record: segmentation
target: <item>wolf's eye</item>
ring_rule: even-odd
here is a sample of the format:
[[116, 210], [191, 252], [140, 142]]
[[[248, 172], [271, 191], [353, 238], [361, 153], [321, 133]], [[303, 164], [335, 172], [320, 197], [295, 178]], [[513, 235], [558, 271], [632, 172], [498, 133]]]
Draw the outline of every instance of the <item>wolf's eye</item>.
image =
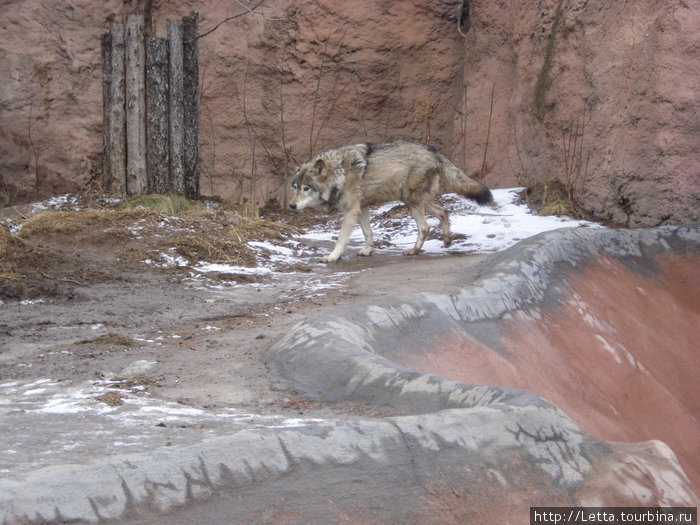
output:
[[310, 191], [311, 188], [309, 186], [305, 186], [302, 188], [304, 192], [306, 192]]

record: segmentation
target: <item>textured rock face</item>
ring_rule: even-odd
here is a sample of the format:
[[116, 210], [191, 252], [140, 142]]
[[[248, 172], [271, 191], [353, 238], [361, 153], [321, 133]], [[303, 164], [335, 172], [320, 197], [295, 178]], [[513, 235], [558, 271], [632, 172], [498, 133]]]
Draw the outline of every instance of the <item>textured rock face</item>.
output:
[[[472, 166], [481, 161], [480, 150], [483, 154], [484, 130], [488, 124], [491, 92], [494, 88], [488, 179], [505, 185], [515, 174], [523, 183], [548, 181], [555, 177], [566, 178], [565, 140], [569, 140], [577, 122], [584, 123], [583, 146], [574, 163], [582, 158], [581, 178], [576, 185], [576, 195], [584, 207], [598, 216], [629, 226], [654, 225], [663, 222], [694, 222], [698, 220], [700, 185], [700, 150], [696, 147], [700, 130], [698, 118], [699, 62], [697, 44], [700, 34], [700, 10], [695, 3], [643, 1], [638, 2], [564, 1], [551, 0], [544, 2], [470, 2], [471, 24], [465, 44], [465, 69], [471, 105], [469, 130], [476, 130], [480, 147], [471, 149], [467, 163]], [[587, 165], [587, 180], [582, 182]]]
[[485, 260], [477, 278], [455, 258], [452, 270], [461, 280], [453, 289], [430, 293], [405, 293], [346, 304], [302, 321], [262, 356], [296, 391], [337, 401], [361, 401], [388, 410], [392, 417], [294, 418], [281, 425], [252, 425], [186, 445], [164, 446], [140, 453], [123, 453], [0, 475], [0, 523], [99, 522], [175, 524], [266, 523], [460, 523], [527, 525], [531, 506], [697, 506], [698, 450], [697, 324], [700, 319], [698, 288], [693, 279], [700, 255], [700, 227], [668, 226], [645, 230], [563, 229], [538, 235]]
[[[202, 192], [243, 200], [265, 200], [281, 192], [286, 146], [292, 156], [302, 162], [313, 152], [354, 141], [405, 138], [430, 141], [448, 148], [453, 116], [452, 99], [461, 75], [463, 40], [455, 28], [453, 1], [436, 2], [427, 8], [423, 2], [302, 2], [267, 2], [258, 15], [245, 12], [238, 4], [189, 2], [154, 3], [153, 18], [176, 19], [192, 10], [198, 10], [200, 36], [219, 26], [200, 40]], [[108, 29], [108, 18], [121, 19], [131, 4], [82, 2], [49, 6], [34, 0], [24, 0], [6, 7], [15, 13], [5, 22], [0, 50], [4, 109], [1, 171], [4, 183], [12, 193], [46, 193], [70, 190], [86, 184], [101, 168], [101, 86], [100, 35]], [[222, 23], [238, 13], [245, 14]]]
[[[427, 141], [441, 148], [471, 175], [481, 177], [493, 187], [546, 181], [582, 173], [572, 186], [577, 200], [597, 216], [633, 226], [698, 221], [700, 160], [697, 92], [700, 88], [697, 75], [700, 8], [671, 1], [615, 2], [574, 0], [562, 2], [468, 2], [460, 17], [466, 37], [457, 30], [458, 2], [384, 1], [333, 2], [269, 0], [257, 15], [247, 12], [235, 3], [181, 1], [154, 3], [153, 18], [175, 19], [196, 9], [200, 14], [200, 35], [216, 29], [200, 39], [202, 192], [240, 200], [282, 199], [286, 148], [301, 162], [313, 152], [353, 141], [407, 139]], [[82, 0], [49, 4], [33, 0], [13, 0], [2, 5], [5, 17], [0, 28], [0, 74], [2, 118], [0, 125], [0, 184], [5, 200], [77, 189], [96, 177], [101, 168], [101, 86], [100, 35], [108, 29], [108, 20], [134, 10], [136, 2], [89, 2]], [[578, 149], [565, 154], [565, 143], [576, 135]]]
[[[287, 337], [273, 346], [266, 356], [268, 364], [306, 393], [332, 400], [363, 399], [379, 405], [423, 413], [449, 409], [481, 410], [486, 407], [502, 410], [511, 418], [527, 407], [523, 420], [507, 422], [504, 429], [545, 441], [553, 435], [575, 444], [580, 435], [552, 412], [552, 402], [580, 425], [585, 436], [614, 441], [650, 440], [646, 443], [603, 442], [604, 457], [573, 452], [563, 462], [584, 474], [569, 493], [578, 504], [619, 505], [651, 504], [654, 497], [696, 500], [690, 483], [664, 480], [667, 473], [685, 471], [691, 483], [699, 483], [697, 401], [699, 392], [692, 371], [697, 369], [695, 339], [699, 317], [697, 287], [692, 284], [693, 269], [698, 266], [699, 227], [667, 227], [644, 230], [559, 230], [533, 237], [505, 251], [472, 283], [450, 294], [403, 294], [381, 302], [357, 303], [297, 325]], [[485, 427], [497, 420], [488, 416], [483, 420]]]
[[0, 123], [0, 196], [6, 201], [29, 194], [48, 195], [59, 192], [74, 191], [84, 184], [100, 163], [102, 132], [100, 36], [105, 26], [103, 21], [108, 14], [120, 8], [121, 2], [114, 1], [97, 4], [86, 0], [72, 2], [50, 3], [35, 1], [10, 1], [2, 3], [2, 21], [0, 25], [0, 109], [2, 116]]

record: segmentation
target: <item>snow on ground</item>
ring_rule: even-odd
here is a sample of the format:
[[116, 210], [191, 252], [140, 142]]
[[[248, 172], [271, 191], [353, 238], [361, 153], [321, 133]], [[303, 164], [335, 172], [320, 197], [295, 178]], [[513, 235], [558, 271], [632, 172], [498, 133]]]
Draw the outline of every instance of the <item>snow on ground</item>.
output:
[[[322, 295], [326, 289], [339, 287], [356, 272], [331, 264], [320, 263], [320, 258], [331, 251], [337, 238], [342, 220], [342, 214], [337, 213], [331, 216], [319, 216], [317, 225], [303, 233], [286, 238], [261, 241], [251, 241], [247, 244], [257, 254], [257, 267], [247, 267], [234, 265], [201, 263], [191, 269], [189, 283], [202, 288], [226, 291], [232, 287], [253, 286], [257, 288], [276, 287], [281, 299], [286, 297], [290, 286], [296, 296], [310, 297]], [[568, 227], [600, 227], [596, 223], [564, 217], [535, 215], [527, 205], [517, 202], [521, 188], [493, 190], [494, 204], [483, 206], [456, 194], [442, 196], [440, 203], [449, 211], [452, 239], [450, 247], [444, 247], [440, 238], [439, 219], [428, 216], [431, 232], [423, 247], [423, 253], [434, 256], [453, 254], [480, 254], [502, 251], [527, 238], [546, 231]], [[417, 226], [404, 205], [399, 202], [391, 202], [370, 210], [370, 217], [376, 252], [400, 256], [404, 250], [413, 246], [417, 237]], [[343, 258], [357, 257], [356, 253], [365, 243], [359, 224], [354, 228]], [[209, 272], [255, 277], [251, 283], [225, 283], [205, 279]], [[306, 268], [303, 280], [298, 279], [300, 268]]]
[[[455, 194], [448, 194], [442, 198], [441, 203], [450, 213], [450, 223], [453, 240], [451, 246], [445, 248], [439, 236], [439, 219], [428, 216], [432, 236], [424, 242], [423, 253], [434, 255], [465, 253], [481, 254], [502, 251], [527, 238], [546, 231], [568, 227], [600, 227], [596, 223], [564, 217], [535, 215], [525, 204], [516, 203], [522, 188], [493, 190], [494, 205], [479, 206], [472, 201]], [[300, 264], [313, 266], [319, 264], [320, 257], [330, 252], [337, 238], [342, 219], [339, 214], [330, 220], [319, 218], [319, 224], [305, 232], [283, 240], [252, 241], [247, 244], [259, 254], [257, 267], [252, 268], [222, 264], [200, 264], [194, 268], [193, 277], [199, 273], [216, 272], [275, 277], [289, 272], [282, 268]], [[417, 227], [407, 210], [400, 202], [391, 202], [371, 210], [370, 214], [376, 253], [393, 253], [400, 254], [415, 243], [417, 236]], [[354, 227], [344, 257], [352, 257], [365, 243], [359, 224]]]
[[0, 383], [0, 419], [12, 422], [13, 433], [0, 433], [0, 474], [18, 474], [31, 469], [52, 464], [81, 462], [90, 457], [146, 449], [159, 446], [191, 443], [212, 436], [242, 428], [283, 428], [303, 425], [319, 420], [254, 414], [234, 409], [203, 409], [155, 398], [138, 385], [129, 386], [123, 382], [106, 380], [77, 383], [44, 378], [30, 381], [6, 381]]
[[[493, 189], [494, 205], [479, 206], [472, 201], [455, 194], [442, 196], [440, 203], [450, 212], [450, 222], [453, 241], [450, 247], [444, 247], [439, 235], [439, 220], [428, 216], [431, 234], [424, 244], [423, 253], [434, 255], [461, 253], [488, 253], [502, 251], [522, 240], [545, 231], [568, 227], [601, 227], [596, 223], [564, 217], [535, 215], [526, 204], [516, 203], [523, 188]], [[202, 277], [211, 272], [274, 278], [294, 271], [295, 265], [320, 266], [319, 258], [332, 250], [340, 228], [342, 216], [338, 213], [330, 219], [319, 216], [319, 224], [305, 232], [282, 240], [249, 241], [248, 245], [257, 255], [257, 267], [201, 262], [192, 269], [191, 278]], [[417, 237], [417, 228], [406, 208], [399, 202], [391, 202], [371, 210], [371, 222], [375, 240], [375, 252], [399, 254], [414, 244]], [[49, 209], [82, 209], [79, 197], [68, 194], [32, 204], [32, 213]], [[353, 256], [365, 243], [360, 227], [356, 224], [345, 252], [345, 257]], [[177, 255], [163, 252], [158, 262], [146, 258], [145, 263], [160, 266], [186, 266], [187, 262]], [[130, 230], [134, 236], [138, 236], [143, 227], [136, 221]], [[167, 216], [161, 223], [161, 227], [170, 227]]]
[[[352, 273], [347, 271], [330, 272], [332, 279], [327, 275], [332, 268], [320, 262], [320, 258], [332, 250], [342, 222], [342, 215], [337, 213], [331, 216], [319, 216], [317, 225], [303, 233], [280, 239], [249, 241], [248, 245], [256, 254], [257, 265], [253, 267], [219, 263], [201, 262], [190, 269], [188, 284], [213, 289], [227, 289], [231, 287], [276, 285], [298, 273], [301, 268], [313, 272], [326, 266], [326, 277], [317, 279], [310, 273], [304, 278], [304, 286], [309, 295], [327, 288], [340, 286]], [[523, 188], [493, 189], [494, 205], [479, 206], [472, 201], [455, 194], [447, 194], [439, 201], [450, 213], [452, 245], [444, 248], [439, 232], [439, 219], [428, 216], [431, 232], [423, 247], [423, 253], [432, 255], [493, 253], [504, 250], [520, 241], [545, 231], [567, 227], [601, 227], [595, 223], [565, 217], [536, 215], [524, 204], [516, 202]], [[417, 228], [406, 207], [399, 202], [392, 202], [371, 209], [371, 222], [375, 243], [375, 253], [400, 254], [416, 242]], [[50, 209], [80, 209], [83, 205], [76, 196], [65, 195], [32, 205], [32, 212]], [[187, 267], [187, 261], [173, 252], [174, 248], [170, 252], [164, 251], [155, 260], [147, 259], [143, 263], [164, 267]], [[354, 257], [364, 243], [364, 237], [358, 224], [350, 237], [344, 258]], [[251, 277], [253, 282], [231, 283], [207, 279], [208, 274], [215, 273]], [[142, 226], [136, 221], [130, 230], [135, 237], [141, 234]], [[160, 223], [163, 228], [172, 227], [167, 217]]]
[[[495, 206], [479, 206], [472, 201], [455, 194], [444, 195], [441, 203], [450, 213], [450, 222], [453, 241], [450, 247], [445, 248], [438, 235], [427, 240], [423, 247], [423, 252], [431, 254], [470, 253], [485, 253], [501, 251], [527, 238], [546, 231], [568, 227], [591, 227], [599, 225], [590, 222], [563, 217], [534, 215], [527, 206], [516, 202], [522, 188], [492, 190]], [[391, 210], [402, 204], [398, 202], [392, 202], [371, 210], [371, 219], [375, 242], [380, 241], [377, 251], [401, 251], [414, 245], [417, 237], [417, 227], [405, 208], [394, 218], [385, 218]], [[316, 241], [336, 241], [340, 222], [321, 225], [304, 234], [299, 238]], [[358, 224], [353, 231], [349, 244], [350, 248], [363, 246], [364, 238]], [[431, 231], [437, 233], [439, 229], [439, 220], [434, 217], [428, 217]]]

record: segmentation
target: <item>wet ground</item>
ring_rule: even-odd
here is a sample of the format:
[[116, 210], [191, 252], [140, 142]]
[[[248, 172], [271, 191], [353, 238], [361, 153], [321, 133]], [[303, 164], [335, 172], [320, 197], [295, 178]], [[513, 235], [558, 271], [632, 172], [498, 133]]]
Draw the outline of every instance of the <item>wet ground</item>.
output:
[[184, 444], [245, 427], [281, 427], [316, 418], [388, 415], [365, 403], [333, 404], [307, 400], [286, 388], [259, 360], [260, 355], [301, 320], [311, 318], [335, 305], [411, 291], [448, 289], [459, 286], [450, 269], [476, 267], [488, 256], [480, 255], [445, 257], [425, 255], [409, 259], [397, 254], [377, 255], [367, 258], [350, 255], [332, 267], [313, 262], [314, 272], [279, 276], [272, 282], [234, 284], [208, 279], [181, 280], [157, 271], [143, 271], [119, 282], [80, 286], [75, 296], [7, 302], [2, 306], [0, 370], [0, 415], [4, 422], [1, 434], [0, 473], [19, 474], [42, 466], [82, 461], [106, 454], [140, 452], [154, 447]]

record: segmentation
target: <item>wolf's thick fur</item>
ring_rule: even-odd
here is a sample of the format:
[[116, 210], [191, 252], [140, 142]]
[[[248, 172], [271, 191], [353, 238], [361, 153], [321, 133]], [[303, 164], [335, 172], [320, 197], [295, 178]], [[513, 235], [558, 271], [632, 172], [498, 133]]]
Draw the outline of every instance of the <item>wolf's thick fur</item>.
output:
[[336, 207], [343, 211], [344, 217], [337, 243], [330, 254], [321, 259], [325, 262], [333, 262], [339, 259], [343, 252], [354, 225], [359, 221], [365, 238], [365, 246], [359, 251], [359, 255], [369, 255], [373, 249], [373, 239], [369, 221], [369, 206], [399, 200], [406, 204], [418, 227], [418, 238], [413, 248], [403, 251], [407, 255], [419, 254], [429, 229], [425, 216], [426, 212], [440, 218], [443, 242], [447, 246], [451, 243], [448, 212], [435, 203], [435, 198], [442, 193], [456, 192], [483, 205], [492, 201], [491, 192], [486, 186], [470, 178], [434, 147], [419, 143], [399, 141], [387, 143], [363, 143], [344, 146], [326, 151], [315, 156], [299, 167], [291, 181], [294, 194], [290, 204], [291, 208], [298, 211], [308, 207]]

